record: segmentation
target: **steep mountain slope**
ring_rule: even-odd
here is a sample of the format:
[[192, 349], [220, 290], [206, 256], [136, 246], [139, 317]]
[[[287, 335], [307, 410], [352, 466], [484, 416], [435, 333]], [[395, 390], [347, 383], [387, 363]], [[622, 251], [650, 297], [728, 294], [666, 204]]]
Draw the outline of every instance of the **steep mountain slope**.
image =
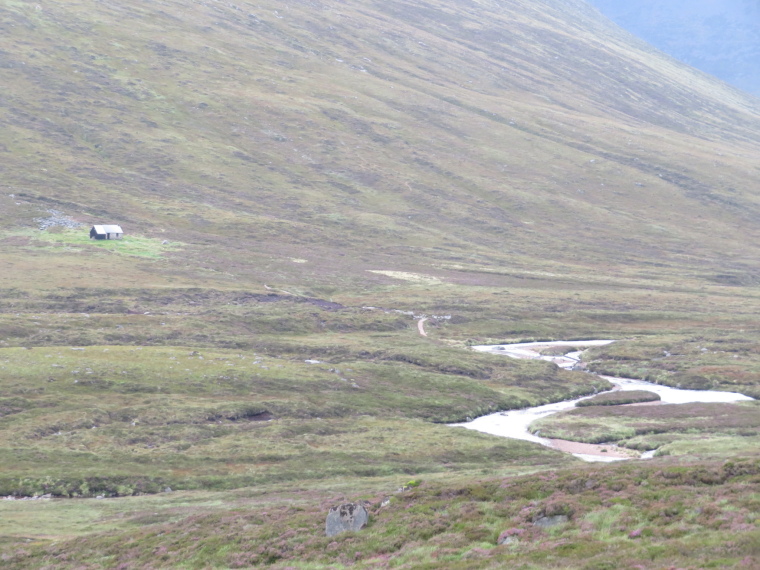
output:
[[760, 95], [760, 40], [756, 32], [760, 24], [760, 5], [750, 0], [673, 0], [664, 3], [651, 0], [591, 0], [602, 12], [624, 28], [645, 39], [660, 49], [689, 64], [756, 95]]
[[[49, 272], [52, 262], [71, 284], [89, 282], [70, 269], [80, 264], [103, 271], [108, 261], [59, 248], [49, 253], [19, 240], [18, 233], [51, 208], [82, 222], [119, 221], [130, 232], [183, 243], [160, 273], [121, 259], [139, 281], [165, 282], [167, 274], [182, 282], [284, 283], [387, 280], [364, 269], [494, 267], [557, 268], [581, 274], [600, 266], [613, 273], [659, 264], [660, 271], [755, 274], [759, 213], [757, 189], [760, 107], [756, 101], [655, 53], [614, 27], [582, 1], [432, 2], [174, 2], [11, 2], [0, 8], [1, 53], [0, 144], [6, 201], [4, 254], [33, 273], [32, 251]], [[4, 286], [20, 281], [6, 274]]]

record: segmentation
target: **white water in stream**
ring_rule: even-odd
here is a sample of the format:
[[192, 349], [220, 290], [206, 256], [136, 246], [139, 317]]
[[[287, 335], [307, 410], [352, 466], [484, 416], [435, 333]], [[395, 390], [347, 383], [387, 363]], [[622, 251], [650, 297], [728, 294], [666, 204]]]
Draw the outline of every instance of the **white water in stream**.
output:
[[[461, 427], [499, 436], [530, 441], [553, 447], [550, 440], [536, 436], [528, 431], [529, 425], [536, 420], [558, 412], [574, 408], [577, 402], [594, 396], [581, 398], [525, 409], [493, 413], [465, 423], [449, 424], [452, 426]], [[682, 390], [638, 380], [601, 376], [617, 386], [620, 391], [643, 390], [658, 393], [663, 404], [677, 404], [707, 402], [733, 402], [753, 399], [742, 394], [718, 391], [700, 390]], [[588, 341], [567, 341], [541, 342], [471, 347], [477, 351], [524, 359], [539, 359], [553, 362], [563, 368], [571, 368], [580, 362], [580, 351], [557, 357], [540, 355], [537, 350], [553, 346], [568, 346], [582, 349], [609, 344], [614, 340], [592, 340]], [[618, 461], [626, 458], [578, 454], [572, 454], [587, 461]], [[654, 451], [642, 453], [641, 459], [652, 458]]]

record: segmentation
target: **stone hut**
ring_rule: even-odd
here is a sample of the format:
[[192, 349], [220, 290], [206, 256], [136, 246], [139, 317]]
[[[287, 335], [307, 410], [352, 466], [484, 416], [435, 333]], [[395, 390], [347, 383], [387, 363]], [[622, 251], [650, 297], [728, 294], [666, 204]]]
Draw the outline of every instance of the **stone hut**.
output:
[[123, 229], [118, 225], [94, 225], [89, 232], [90, 239], [97, 239], [101, 240], [106, 239], [121, 239], [123, 236]]

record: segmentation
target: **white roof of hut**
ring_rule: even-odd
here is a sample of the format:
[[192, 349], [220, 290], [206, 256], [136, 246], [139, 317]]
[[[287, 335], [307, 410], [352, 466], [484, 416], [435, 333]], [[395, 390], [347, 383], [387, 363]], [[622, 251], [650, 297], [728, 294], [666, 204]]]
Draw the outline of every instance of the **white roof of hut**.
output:
[[114, 233], [123, 234], [122, 228], [118, 225], [94, 225], [93, 228], [97, 234], [109, 234]]

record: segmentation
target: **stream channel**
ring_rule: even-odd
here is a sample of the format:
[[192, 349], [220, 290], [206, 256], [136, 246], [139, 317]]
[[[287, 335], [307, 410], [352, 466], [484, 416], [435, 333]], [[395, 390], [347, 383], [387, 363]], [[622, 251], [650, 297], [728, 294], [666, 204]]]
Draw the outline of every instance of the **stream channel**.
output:
[[[462, 427], [494, 435], [539, 443], [548, 447], [567, 450], [572, 449], [579, 451], [572, 454], [586, 461], [606, 462], [637, 458], [648, 459], [654, 456], [655, 450], [639, 454], [630, 450], [620, 453], [614, 445], [601, 445], [579, 444], [542, 438], [529, 432], [528, 426], [536, 420], [575, 407], [575, 403], [595, 395], [530, 408], [493, 413], [465, 423], [448, 424], [455, 427]], [[521, 343], [515, 344], [473, 346], [473, 350], [522, 359], [539, 359], [553, 362], [562, 368], [571, 369], [580, 363], [582, 350], [596, 346], [602, 346], [616, 341], [610, 340], [589, 340], [587, 341], [564, 341]], [[733, 402], [754, 399], [742, 394], [721, 391], [676, 389], [639, 380], [601, 376], [616, 385], [616, 390], [644, 390], [656, 393], [660, 396], [662, 404], [677, 404], [710, 402]], [[542, 349], [553, 346], [572, 347], [580, 350], [561, 356], [544, 356], [538, 353]]]

